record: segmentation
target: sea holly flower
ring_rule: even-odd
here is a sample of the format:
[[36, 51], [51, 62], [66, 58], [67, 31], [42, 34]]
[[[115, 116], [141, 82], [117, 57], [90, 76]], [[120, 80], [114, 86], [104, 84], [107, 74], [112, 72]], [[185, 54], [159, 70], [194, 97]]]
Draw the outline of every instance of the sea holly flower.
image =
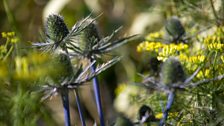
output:
[[183, 41], [186, 33], [185, 34], [185, 30], [179, 19], [176, 17], [174, 16], [172, 17], [168, 20], [167, 21], [165, 25], [165, 39], [169, 41], [166, 41], [166, 43], [180, 43], [178, 42]]
[[70, 120], [69, 103], [68, 94], [69, 90], [74, 90], [76, 94], [76, 98], [79, 109], [81, 120], [83, 125], [85, 125], [82, 112], [80, 107], [80, 103], [77, 91], [78, 87], [91, 80], [96, 76], [120, 60], [119, 58], [115, 58], [111, 60], [104, 64], [100, 65], [97, 66], [94, 72], [90, 72], [92, 64], [93, 66], [95, 62], [93, 62], [88, 66], [86, 68], [82, 68], [82, 66], [81, 66], [74, 68], [70, 61], [69, 56], [62, 53], [58, 56], [59, 58], [59, 63], [55, 64], [63, 68], [61, 74], [54, 79], [58, 81], [54, 81], [48, 83], [50, 84], [44, 84], [46, 85], [42, 86], [42, 91], [46, 94], [43, 98], [43, 100], [48, 98], [58, 93], [61, 94], [62, 99], [64, 108], [66, 124], [65, 123], [66, 126], [70, 125]]
[[[132, 40], [136, 39], [137, 36], [132, 36], [124, 38], [119, 39], [114, 41], [112, 41], [112, 39], [114, 36], [121, 28], [118, 29], [113, 32], [110, 36], [104, 37], [102, 38], [99, 34], [97, 26], [95, 19], [92, 19], [88, 17], [87, 18], [78, 22], [72, 29], [72, 30], [66, 39], [68, 40], [65, 40], [70, 42], [67, 45], [71, 52], [70, 54], [73, 56], [85, 57], [90, 59], [91, 58], [95, 59], [101, 55], [102, 54], [107, 53], [120, 46]], [[73, 31], [78, 31], [74, 29], [81, 29], [78, 27], [85, 27], [74, 35]]]
[[[179, 85], [183, 85], [186, 79], [186, 77], [183, 69], [181, 64], [178, 59], [174, 58], [175, 57], [171, 57], [164, 61], [164, 62], [162, 66], [160, 74], [160, 78], [158, 82], [158, 80], [154, 80], [148, 79], [146, 79], [151, 81], [149, 83], [150, 88], [156, 89], [162, 91], [164, 91], [168, 93], [168, 97], [167, 104], [163, 112], [163, 117], [160, 121], [160, 124], [158, 125], [163, 126], [165, 123], [167, 118], [175, 97], [175, 90], [181, 86]], [[148, 81], [144, 81], [146, 82]]]
[[[98, 91], [95, 93], [97, 101], [98, 110], [101, 111], [101, 125], [103, 126], [104, 124], [102, 113], [102, 109], [101, 105], [98, 84], [98, 80], [94, 77], [118, 61], [121, 58], [114, 58], [101, 66], [97, 67], [95, 65], [95, 56], [104, 52], [110, 51], [117, 46], [127, 42], [126, 38], [112, 43], [107, 42], [112, 39], [113, 36], [116, 31], [110, 36], [100, 39], [97, 29], [96, 25], [94, 24], [95, 19], [90, 19], [90, 16], [76, 23], [69, 32], [66, 25], [64, 22], [62, 17], [58, 15], [51, 15], [47, 18], [46, 25], [46, 41], [42, 43], [33, 43], [33, 47], [34, 46], [40, 47], [43, 51], [49, 51], [55, 54], [59, 54], [59, 62], [62, 62], [62, 66], [65, 66], [63, 73], [67, 75], [60, 80], [59, 84], [47, 85], [47, 90], [50, 86], [50, 94], [57, 92], [61, 92], [63, 103], [64, 109], [67, 116], [65, 116], [66, 121], [66, 125], [70, 125], [69, 113], [68, 89], [73, 89], [84, 83], [89, 80], [94, 79], [95, 84], [94, 89]], [[68, 71], [73, 71], [71, 62], [71, 58], [77, 58], [82, 57], [89, 59], [91, 62], [89, 66], [82, 71], [82, 66], [80, 69], [76, 68], [78, 72], [76, 73], [71, 73]], [[90, 68], [92, 72], [85, 74]]]
[[196, 82], [191, 82], [195, 77], [200, 75], [201, 67], [198, 67], [198, 68], [192, 75], [187, 78], [186, 77], [185, 73], [181, 64], [177, 58], [171, 57], [166, 60], [163, 63], [160, 74], [160, 78], [159, 79], [155, 79], [151, 77], [144, 78], [143, 85], [150, 89], [154, 89], [160, 91], [165, 92], [168, 94], [167, 103], [165, 108], [163, 112], [163, 116], [161, 120], [160, 121], [160, 126], [163, 126], [165, 123], [169, 114], [169, 110], [170, 110], [174, 100], [175, 100], [176, 90], [182, 89], [193, 88], [201, 85], [205, 83], [207, 83], [211, 81], [218, 81], [223, 79], [224, 77], [224, 75], [220, 75], [216, 77], [208, 79], [203, 79]]
[[[96, 59], [100, 57], [103, 54], [107, 53], [120, 46], [134, 39], [138, 36], [132, 36], [124, 38], [123, 38], [113, 41], [112, 40], [114, 36], [120, 29], [120, 28], [116, 30], [109, 36], [105, 37], [101, 37], [99, 34], [95, 19], [90, 18], [90, 16], [89, 16], [82, 20], [77, 22], [72, 28], [69, 32], [64, 22], [62, 17], [57, 15], [51, 15], [47, 18], [46, 29], [47, 41], [43, 43], [34, 43], [33, 45], [41, 48], [45, 51], [53, 51], [59, 50], [59, 54], [60, 53], [66, 54], [69, 58], [87, 58], [92, 65], [91, 66], [91, 70], [93, 75], [84, 79], [84, 80], [77, 81], [77, 77], [76, 79], [68, 82], [66, 80], [67, 86], [67, 88], [75, 84], [70, 82], [74, 81], [79, 84], [82, 82], [86, 82], [89, 78], [93, 79], [94, 91], [97, 107], [98, 112], [99, 114], [101, 125], [104, 126], [104, 122], [101, 102], [100, 97], [101, 99], [99, 88], [98, 80], [95, 76], [99, 71], [100, 69], [96, 67], [94, 63]], [[106, 70], [103, 68], [107, 68], [112, 65], [120, 59], [121, 58], [115, 58], [110, 61], [106, 63], [105, 67], [101, 67], [102, 70]]]
[[51, 15], [49, 15], [46, 20], [45, 27], [46, 40], [45, 42], [37, 43], [33, 43], [33, 46], [40, 47], [41, 47], [43, 51], [52, 51], [58, 48], [59, 45], [62, 48], [60, 49], [65, 49], [63, 42], [64, 38], [66, 37], [69, 32], [69, 31], [66, 25], [62, 16], [54, 14]]
[[52, 14], [54, 15], [50, 15], [47, 19], [45, 28], [46, 32], [47, 40], [49, 42], [53, 41], [55, 44], [55, 48], [61, 44], [62, 40], [66, 37], [69, 32], [69, 31], [65, 23], [64, 22], [63, 17], [58, 15]]
[[[111, 41], [113, 37], [119, 30], [120, 29], [115, 30], [111, 35], [103, 38], [100, 37], [95, 20], [90, 18], [87, 18], [77, 23], [72, 29], [72, 30], [68, 36], [67, 35], [66, 41], [70, 41], [67, 44], [67, 48], [69, 49], [69, 53], [71, 56], [75, 56], [89, 59], [90, 63], [93, 62], [103, 54], [107, 53], [120, 46], [134, 39], [137, 36], [132, 36], [120, 39], [113, 41]], [[99, 83], [97, 77], [93, 77], [93, 85], [96, 103], [97, 108], [100, 120], [100, 122], [101, 126], [104, 126], [104, 118], [102, 109], [100, 91], [99, 87]], [[78, 30], [75, 29], [81, 29], [78, 27], [85, 27], [84, 29], [79, 32], [73, 32]], [[95, 72], [96, 69], [94, 65], [90, 68], [92, 68], [92, 72]], [[81, 24], [83, 25], [78, 25]]]
[[185, 80], [186, 79], [184, 71], [181, 64], [178, 60], [173, 57], [168, 58], [164, 63], [163, 63], [161, 71], [161, 83], [167, 86], [168, 86], [172, 84], [179, 83], [183, 83]]
[[[53, 96], [59, 92], [56, 92], [64, 88], [71, 90], [75, 89], [87, 82], [91, 80], [96, 76], [103, 72], [103, 71], [107, 69], [113, 65], [118, 61], [120, 60], [119, 57], [116, 57], [115, 59], [108, 61], [108, 62], [97, 66], [95, 72], [90, 72], [91, 70], [91, 66], [95, 64], [95, 62], [91, 63], [91, 64], [84, 68], [83, 68], [80, 66], [75, 68], [71, 68], [74, 70], [72, 76], [68, 77], [61, 77], [60, 81], [54, 81], [52, 80], [48, 81], [48, 83], [41, 86], [41, 90], [45, 92], [46, 95], [43, 97], [43, 101], [44, 100], [52, 96]], [[62, 65], [63, 67], [63, 64]]]

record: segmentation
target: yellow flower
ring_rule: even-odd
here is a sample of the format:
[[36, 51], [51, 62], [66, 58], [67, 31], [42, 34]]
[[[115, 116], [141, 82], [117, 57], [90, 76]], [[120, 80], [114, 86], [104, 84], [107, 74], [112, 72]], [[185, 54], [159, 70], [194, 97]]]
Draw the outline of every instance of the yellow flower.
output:
[[[178, 117], [176, 116], [178, 116], [178, 112], [170, 112], [168, 118]], [[163, 113], [159, 113], [154, 116], [158, 119], [162, 119], [163, 115]]]
[[25, 78], [29, 76], [29, 71], [27, 58], [23, 57], [16, 57], [15, 60], [15, 66], [16, 76], [20, 78]]
[[7, 38], [14, 37], [15, 36], [15, 32], [3, 32], [1, 33], [3, 38]]
[[223, 63], [224, 63], [224, 55], [223, 55], [220, 57]]
[[18, 42], [18, 38], [12, 38], [10, 42], [13, 43], [17, 43]]
[[193, 63], [201, 63], [205, 61], [205, 56], [203, 55], [189, 56], [182, 54], [180, 54], [179, 57], [181, 61], [184, 61], [190, 63], [188, 62]]
[[149, 52], [154, 51], [158, 52], [159, 49], [162, 48], [163, 45], [159, 42], [151, 42], [145, 41], [141, 43], [137, 46], [137, 50], [138, 52], [149, 51]]
[[147, 41], [148, 40], [159, 38], [162, 38], [163, 34], [163, 32], [154, 32], [149, 34], [146, 36]]
[[159, 113], [154, 116], [158, 119], [161, 119], [163, 117], [163, 113]]
[[12, 37], [15, 36], [15, 32], [8, 32], [7, 35], [8, 37]]
[[208, 44], [207, 46], [209, 50], [213, 50], [222, 51], [224, 48], [224, 44], [220, 43], [210, 43], [212, 44]]
[[210, 71], [211, 70], [207, 69], [203, 71], [202, 70], [200, 71], [199, 72], [196, 76], [198, 78], [209, 78], [210, 76]]
[[6, 46], [2, 45], [0, 47], [0, 52], [2, 53], [6, 53], [7, 51], [7, 50]]
[[3, 38], [6, 38], [7, 37], [7, 33], [5, 32], [3, 32], [1, 33]]

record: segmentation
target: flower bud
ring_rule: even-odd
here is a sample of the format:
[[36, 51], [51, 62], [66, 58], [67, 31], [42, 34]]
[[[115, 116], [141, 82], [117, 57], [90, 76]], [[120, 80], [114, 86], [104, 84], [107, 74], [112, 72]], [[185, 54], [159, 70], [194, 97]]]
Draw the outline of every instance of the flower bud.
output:
[[171, 42], [167, 42], [169, 43], [172, 42], [177, 43], [181, 41], [182, 40], [184, 35], [185, 35], [185, 30], [183, 26], [178, 18], [174, 16], [175, 17], [172, 17], [166, 22], [165, 27], [165, 39]]
[[175, 83], [184, 82], [185, 80], [185, 74], [181, 64], [178, 60], [172, 57], [170, 58], [169, 58], [163, 63], [161, 71], [161, 78], [162, 84], [167, 85], [171, 85]]
[[100, 39], [100, 38], [96, 22], [94, 21], [92, 20], [94, 19], [89, 19], [85, 21], [83, 25], [85, 25], [83, 26], [87, 25], [80, 33], [77, 37], [79, 38], [77, 38], [78, 42], [77, 40], [80, 49], [84, 51], [86, 50], [90, 51], [95, 44], [96, 46], [96, 44]]
[[70, 60], [69, 56], [65, 54], [61, 53], [57, 55], [56, 54], [55, 60], [56, 60], [54, 65], [58, 67], [55, 67], [55, 68], [58, 72], [56, 76], [52, 77], [54, 78], [52, 79], [58, 83], [62, 83], [65, 79], [70, 80], [74, 75], [73, 67]]
[[69, 32], [69, 31], [65, 23], [64, 22], [63, 17], [62, 17], [58, 15], [52, 14], [54, 15], [49, 15], [47, 18], [46, 24], [44, 25], [46, 25], [45, 30], [46, 28], [46, 33], [47, 37], [50, 41], [54, 41], [52, 42], [59, 44], [55, 46], [58, 46], [63, 39]]

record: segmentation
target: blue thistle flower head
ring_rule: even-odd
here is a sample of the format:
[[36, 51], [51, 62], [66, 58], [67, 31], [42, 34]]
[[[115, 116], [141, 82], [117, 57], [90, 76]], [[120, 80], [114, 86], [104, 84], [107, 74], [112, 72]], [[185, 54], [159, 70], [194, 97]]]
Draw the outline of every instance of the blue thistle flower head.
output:
[[185, 73], [181, 64], [176, 58], [172, 57], [169, 58], [163, 63], [161, 71], [161, 78], [162, 84], [169, 86], [172, 86], [170, 85], [174, 84], [181, 82], [184, 82], [186, 78], [185, 77]]
[[54, 14], [48, 16], [46, 22], [45, 27], [47, 39], [47, 41], [53, 41], [55, 44], [55, 46], [59, 46], [59, 45], [66, 36], [68, 35], [69, 31], [66, 25], [62, 16]]

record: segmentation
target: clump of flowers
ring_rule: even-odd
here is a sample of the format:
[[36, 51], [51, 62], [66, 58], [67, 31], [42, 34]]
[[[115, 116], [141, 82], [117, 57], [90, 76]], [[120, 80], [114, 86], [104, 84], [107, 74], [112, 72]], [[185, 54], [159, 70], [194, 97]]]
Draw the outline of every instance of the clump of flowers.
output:
[[[198, 51], [195, 51], [193, 45], [189, 44], [190, 42], [186, 43], [180, 42], [176, 43], [172, 42], [166, 43], [164, 39], [164, 33], [162, 32], [156, 32], [146, 35], [145, 40], [137, 46], [137, 52], [147, 52], [156, 53], [156, 56], [159, 61], [164, 61], [170, 57], [177, 57], [187, 70], [189, 73], [193, 73], [198, 67], [209, 61], [208, 55], [209, 56], [215, 58], [215, 63], [218, 63], [214, 66], [220, 66], [224, 59], [222, 53], [224, 49], [223, 38], [223, 27], [218, 27], [212, 35], [209, 35], [205, 37], [200, 37], [200, 35], [197, 39], [191, 38], [193, 39], [188, 41], [198, 41], [200, 44]], [[206, 77], [210, 77], [208, 75], [208, 71], [212, 71], [210, 66], [210, 68], [206, 68]], [[203, 76], [199, 75], [201, 76], [197, 76], [197, 78], [201, 78]], [[202, 74], [202, 71], [199, 73]], [[205, 74], [204, 71], [203, 74]], [[207, 63], [206, 66], [208, 65]]]
[[16, 37], [15, 32], [2, 32], [1, 35], [3, 39], [6, 39], [5, 43], [2, 45], [0, 45], [0, 60], [6, 60], [10, 53], [12, 52], [15, 45], [18, 41], [19, 39]]
[[[153, 77], [155, 76], [145, 77], [143, 83], [143, 84], [151, 90], [153, 89], [164, 92], [165, 91], [168, 95], [166, 105], [163, 109], [163, 115], [161, 120], [160, 118], [160, 126], [163, 126], [166, 122], [169, 112], [173, 103], [175, 107], [175, 102], [177, 98], [182, 96], [186, 99], [193, 98], [197, 97], [194, 94], [182, 95], [179, 94], [180, 89], [194, 91], [198, 91], [204, 94], [203, 90], [209, 90], [210, 88], [219, 90], [221, 90], [217, 88], [221, 86], [218, 80], [222, 80], [224, 77], [224, 68], [223, 70], [224, 62], [223, 54], [224, 46], [224, 35], [224, 30], [222, 26], [216, 27], [216, 30], [212, 34], [205, 36], [195, 35], [188, 35], [192, 37], [189, 37], [186, 35], [185, 30], [180, 22], [177, 18], [171, 18], [165, 25], [165, 35], [161, 32], [157, 32], [146, 35], [145, 40], [137, 46], [137, 52], [149, 52], [152, 56], [156, 56], [157, 60], [161, 61], [162, 63], [159, 76]], [[201, 89], [200, 86], [205, 83], [208, 84], [212, 83], [215, 85], [208, 85]], [[183, 117], [179, 120], [188, 120], [191, 124], [192, 121]], [[186, 106], [192, 107], [197, 106], [192, 104]], [[196, 42], [199, 45], [195, 45]], [[193, 37], [197, 36], [197, 38]]]

